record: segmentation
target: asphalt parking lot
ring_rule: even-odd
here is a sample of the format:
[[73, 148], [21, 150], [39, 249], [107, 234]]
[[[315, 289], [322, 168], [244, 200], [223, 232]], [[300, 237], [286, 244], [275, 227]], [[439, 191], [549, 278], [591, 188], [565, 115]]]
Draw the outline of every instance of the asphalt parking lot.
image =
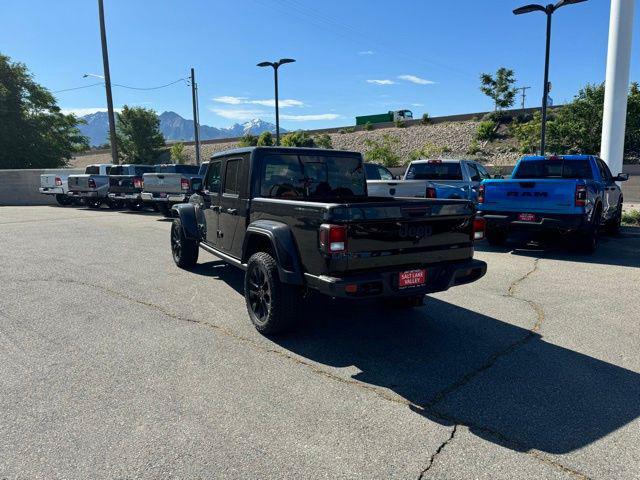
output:
[[203, 252], [195, 272], [180, 271], [172, 262], [169, 246], [169, 222], [154, 214], [51, 207], [2, 207], [0, 217], [0, 478], [252, 478], [481, 479], [640, 478], [640, 229], [625, 229], [619, 238], [604, 238], [595, 256], [571, 255], [561, 248], [493, 249], [480, 243], [476, 256], [488, 262], [489, 272], [481, 281], [429, 297], [424, 307], [408, 312], [382, 308], [375, 302], [357, 306], [316, 298], [300, 316], [301, 326], [291, 335], [271, 340], [259, 335], [248, 321], [242, 294], [242, 274]]

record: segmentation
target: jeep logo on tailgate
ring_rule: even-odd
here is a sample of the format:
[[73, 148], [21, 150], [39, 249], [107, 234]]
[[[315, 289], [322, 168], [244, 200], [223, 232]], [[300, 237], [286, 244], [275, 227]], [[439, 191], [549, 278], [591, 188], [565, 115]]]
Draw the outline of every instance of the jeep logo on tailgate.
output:
[[534, 192], [526, 191], [522, 192], [514, 191], [511, 191], [507, 192], [507, 197], [518, 197], [541, 198], [547, 198], [548, 196], [548, 192], [540, 192], [536, 191]]
[[411, 239], [417, 241], [424, 238], [432, 235], [432, 227], [423, 225], [411, 225], [404, 223], [400, 228], [398, 233], [400, 238], [405, 239]]

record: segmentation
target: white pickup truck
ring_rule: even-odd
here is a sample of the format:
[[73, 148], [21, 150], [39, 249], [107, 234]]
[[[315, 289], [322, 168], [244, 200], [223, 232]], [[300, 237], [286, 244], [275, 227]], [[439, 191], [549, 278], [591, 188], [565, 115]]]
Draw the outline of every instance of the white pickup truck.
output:
[[57, 171], [57, 172], [42, 174], [40, 177], [40, 186], [38, 190], [42, 194], [55, 196], [56, 202], [61, 206], [67, 206], [72, 204], [74, 200], [67, 196], [68, 190], [68, 178], [70, 173], [63, 171]]
[[481, 180], [493, 178], [482, 164], [472, 160], [442, 159], [413, 160], [408, 166], [401, 180], [390, 180], [386, 179], [374, 180], [367, 180], [368, 194], [372, 196], [436, 198], [453, 199], [464, 199], [476, 202], [477, 196], [477, 190]]

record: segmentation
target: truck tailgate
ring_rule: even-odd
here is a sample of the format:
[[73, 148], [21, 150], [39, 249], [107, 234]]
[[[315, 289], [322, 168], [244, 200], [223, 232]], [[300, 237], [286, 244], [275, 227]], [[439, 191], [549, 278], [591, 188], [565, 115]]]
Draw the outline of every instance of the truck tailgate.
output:
[[348, 223], [348, 236], [346, 262], [335, 261], [333, 266], [336, 270], [347, 269], [351, 271], [362, 271], [371, 268], [389, 268], [417, 266], [447, 261], [466, 260], [472, 257], [473, 247], [471, 239], [475, 209], [471, 203], [463, 200], [408, 200], [389, 203], [361, 204], [353, 204], [338, 212], [332, 211], [332, 217], [337, 213], [345, 217]]
[[42, 174], [40, 177], [40, 183], [42, 188], [51, 188], [56, 187], [55, 183], [55, 179], [58, 178], [63, 178], [59, 175], [53, 174]]
[[109, 192], [116, 193], [128, 193], [137, 192], [141, 190], [134, 187], [133, 181], [135, 177], [128, 175], [109, 175]]
[[146, 173], [143, 175], [144, 183], [144, 192], [158, 193], [162, 192], [167, 193], [182, 193], [183, 191], [181, 184], [182, 178], [189, 179], [189, 177], [178, 173]]
[[85, 174], [80, 174], [76, 175], [70, 175], [68, 178], [68, 186], [69, 190], [76, 191], [86, 191], [91, 189], [88, 186], [88, 181], [91, 175]]
[[484, 211], [498, 211], [525, 212], [529, 211], [542, 212], [562, 212], [567, 213], [567, 209], [574, 207], [576, 186], [581, 181], [566, 179], [524, 179], [520, 180], [487, 180], [483, 183], [485, 191], [485, 199], [480, 209]]
[[394, 181], [380, 180], [367, 180], [367, 187], [369, 196], [394, 197], [411, 197], [424, 198], [426, 190], [427, 182], [419, 180], [398, 180]]

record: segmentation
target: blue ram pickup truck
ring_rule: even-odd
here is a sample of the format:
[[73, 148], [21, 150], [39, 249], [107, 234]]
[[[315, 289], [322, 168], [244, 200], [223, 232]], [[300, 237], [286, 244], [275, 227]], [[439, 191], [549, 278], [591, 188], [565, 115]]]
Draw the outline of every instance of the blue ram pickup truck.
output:
[[554, 231], [564, 235], [575, 235], [574, 245], [584, 252], [591, 253], [596, 249], [599, 229], [604, 226], [610, 234], [618, 233], [621, 221], [623, 198], [621, 190], [616, 182], [628, 180], [628, 174], [613, 176], [605, 162], [596, 156], [588, 155], [544, 156], [526, 156], [521, 158], [514, 169], [511, 178], [507, 180], [487, 179], [481, 183], [478, 193], [478, 214], [486, 220], [486, 237], [491, 245], [501, 245], [506, 241], [509, 233], [516, 230], [539, 231]]

